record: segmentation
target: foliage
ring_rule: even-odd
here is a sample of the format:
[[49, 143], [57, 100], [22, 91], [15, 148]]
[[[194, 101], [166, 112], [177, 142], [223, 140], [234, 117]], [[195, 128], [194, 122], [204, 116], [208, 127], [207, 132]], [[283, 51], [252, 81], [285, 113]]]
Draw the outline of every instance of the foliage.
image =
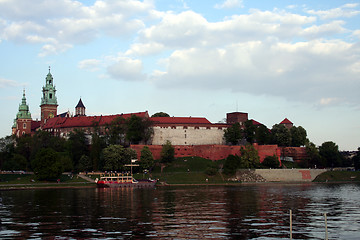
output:
[[126, 164], [130, 164], [132, 159], [136, 158], [136, 153], [133, 149], [127, 148], [122, 147], [124, 146], [118, 145], [111, 145], [103, 149], [104, 163], [104, 169], [108, 171], [124, 171], [125, 169], [124, 165]]
[[224, 173], [228, 175], [232, 175], [235, 174], [236, 170], [240, 167], [240, 157], [236, 155], [229, 155], [226, 159], [223, 168]]
[[241, 155], [240, 168], [248, 168], [248, 169], [252, 168], [256, 168], [258, 167], [260, 163], [260, 159], [258, 153], [258, 152], [254, 147], [253, 145], [246, 145], [246, 146], [241, 148], [240, 153]]
[[150, 117], [170, 117], [170, 115], [164, 112], [158, 112], [154, 114]]
[[175, 150], [170, 141], [168, 139], [165, 144], [162, 146], [161, 155], [161, 162], [164, 163], [169, 163], [174, 161], [175, 157]]
[[272, 143], [271, 142], [271, 134], [270, 130], [264, 125], [262, 124], [256, 128], [255, 138], [257, 143], [263, 145]]
[[106, 147], [106, 143], [103, 137], [101, 137], [99, 132], [98, 131], [94, 131], [94, 132], [92, 135], [90, 150], [90, 153], [89, 153], [92, 166], [92, 169], [96, 171], [100, 169], [102, 169], [103, 165], [104, 165], [102, 161], [102, 150]]
[[89, 154], [88, 153], [88, 148], [85, 133], [84, 131], [77, 129], [76, 129], [72, 132], [71, 132], [67, 141], [66, 144], [67, 151], [72, 160], [74, 165], [75, 171], [79, 171], [79, 161], [81, 157], [81, 156]]
[[244, 136], [247, 142], [251, 144], [255, 142], [256, 127], [253, 123], [252, 120], [247, 120], [244, 124], [244, 128], [242, 132], [244, 133]]
[[106, 138], [108, 145], [117, 144], [125, 145], [125, 135], [126, 131], [125, 120], [123, 117], [116, 117], [111, 123], [106, 125]]
[[205, 170], [205, 174], [211, 176], [213, 176], [217, 174], [218, 170], [218, 165], [214, 162], [212, 162], [208, 164], [206, 169]]
[[306, 144], [306, 150], [307, 154], [309, 157], [309, 167], [317, 168], [318, 167], [326, 167], [326, 163], [325, 163], [323, 158], [320, 156], [319, 151], [315, 144], [311, 142], [310, 142]]
[[278, 168], [280, 167], [280, 163], [278, 157], [274, 155], [273, 156], [269, 156], [265, 157], [264, 161], [260, 164], [264, 167], [267, 168]]
[[13, 170], [17, 171], [20, 170], [26, 170], [27, 166], [27, 162], [26, 158], [22, 155], [20, 154], [16, 154], [15, 152], [12, 157], [8, 159], [3, 163], [2, 168], [4, 170]]
[[81, 171], [90, 171], [92, 169], [92, 165], [90, 157], [89, 157], [86, 155], [82, 155], [79, 161], [78, 170]]
[[294, 126], [290, 129], [291, 137], [291, 146], [294, 147], [298, 147], [303, 146], [306, 144], [307, 140], [307, 133], [305, 129], [303, 127], [299, 126], [299, 127]]
[[280, 146], [286, 147], [291, 145], [291, 134], [289, 130], [282, 124], [276, 124], [272, 127], [271, 131], [272, 135], [272, 141], [274, 144], [278, 144]]
[[226, 142], [231, 144], [234, 145], [238, 144], [239, 142], [242, 138], [242, 133], [241, 128], [239, 123], [235, 123], [230, 127], [224, 130], [224, 137]]
[[40, 150], [39, 150], [35, 157], [32, 161], [31, 163], [34, 173], [39, 180], [54, 180], [60, 177], [63, 171], [63, 167], [60, 156], [59, 155], [56, 151], [50, 148], [45, 148]]
[[360, 169], [360, 147], [359, 147], [357, 152], [355, 156], [352, 158], [354, 163], [354, 167], [357, 171], [358, 170]]
[[126, 138], [130, 143], [131, 144], [137, 144], [141, 142], [142, 140], [145, 144], [150, 139], [153, 133], [151, 128], [152, 124], [151, 120], [147, 118], [142, 118], [138, 116], [134, 115], [133, 115], [128, 119], [126, 121]]
[[329, 142], [324, 142], [319, 148], [319, 153], [320, 155], [324, 160], [326, 164], [326, 166], [331, 167], [338, 167], [342, 166], [342, 157], [339, 151], [338, 146], [334, 142], [328, 141]]
[[153, 168], [154, 164], [154, 159], [152, 153], [149, 148], [148, 146], [144, 146], [142, 150], [141, 149], [140, 163], [140, 167], [144, 170], [151, 170]]

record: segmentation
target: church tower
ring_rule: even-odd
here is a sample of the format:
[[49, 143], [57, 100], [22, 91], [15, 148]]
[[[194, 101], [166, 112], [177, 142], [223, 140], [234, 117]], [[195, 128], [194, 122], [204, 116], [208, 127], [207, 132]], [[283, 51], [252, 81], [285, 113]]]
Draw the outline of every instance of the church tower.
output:
[[81, 99], [81, 97], [76, 107], [75, 108], [75, 116], [86, 116], [85, 113], [85, 107]]
[[46, 119], [51, 118], [57, 115], [57, 107], [58, 107], [56, 95], [56, 90], [54, 85], [53, 84], [53, 78], [50, 72], [50, 66], [49, 68], [49, 72], [46, 77], [46, 83], [42, 90], [43, 94], [42, 98], [41, 99], [41, 106], [40, 104], [41, 110], [41, 125], [43, 125], [46, 121]]
[[22, 102], [20, 106], [19, 104], [19, 110], [16, 116], [12, 130], [12, 133], [19, 137], [26, 134], [31, 134], [31, 125], [32, 121], [31, 114], [29, 111], [29, 107], [26, 102], [25, 91], [25, 89], [24, 88]]

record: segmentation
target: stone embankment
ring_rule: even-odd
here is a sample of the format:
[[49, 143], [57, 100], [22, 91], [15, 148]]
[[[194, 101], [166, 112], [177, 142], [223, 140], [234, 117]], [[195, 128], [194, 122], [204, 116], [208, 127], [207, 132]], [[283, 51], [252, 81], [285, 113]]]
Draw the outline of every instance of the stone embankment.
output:
[[266, 182], [266, 178], [265, 180], [261, 175], [255, 173], [255, 170], [244, 170], [242, 169], [237, 171], [235, 179], [230, 179], [234, 181], [247, 182]]
[[310, 182], [312, 181], [320, 174], [327, 171], [327, 169], [255, 169], [255, 174], [259, 175], [264, 178], [267, 182]]

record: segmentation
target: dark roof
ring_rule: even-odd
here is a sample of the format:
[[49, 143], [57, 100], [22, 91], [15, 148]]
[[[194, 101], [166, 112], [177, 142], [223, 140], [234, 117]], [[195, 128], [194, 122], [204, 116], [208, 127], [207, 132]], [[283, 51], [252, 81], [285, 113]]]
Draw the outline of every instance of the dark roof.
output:
[[286, 118], [281, 122], [279, 123], [281, 124], [293, 124], [291, 121]]
[[81, 99], [81, 97], [76, 107], [74, 108], [85, 108], [85, 107]]
[[31, 131], [35, 131], [36, 129], [40, 127], [41, 121], [36, 121], [32, 120], [31, 123]]

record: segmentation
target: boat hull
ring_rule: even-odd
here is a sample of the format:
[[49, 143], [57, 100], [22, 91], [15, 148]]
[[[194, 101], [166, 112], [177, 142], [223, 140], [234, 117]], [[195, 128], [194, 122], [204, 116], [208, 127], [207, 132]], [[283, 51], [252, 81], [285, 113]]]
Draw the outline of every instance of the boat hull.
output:
[[102, 188], [143, 188], [154, 187], [156, 183], [156, 181], [154, 180], [140, 180], [136, 182], [120, 183], [116, 182], [98, 181], [97, 183], [97, 187]]

